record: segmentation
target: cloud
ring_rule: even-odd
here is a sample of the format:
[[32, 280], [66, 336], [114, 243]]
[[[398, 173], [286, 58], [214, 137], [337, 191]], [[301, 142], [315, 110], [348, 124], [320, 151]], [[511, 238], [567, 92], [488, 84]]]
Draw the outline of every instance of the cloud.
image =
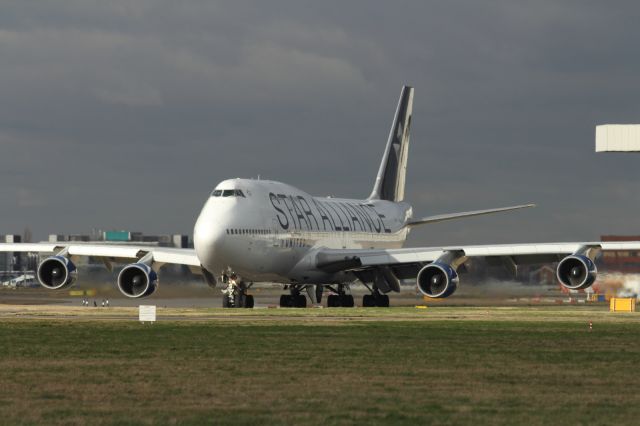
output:
[[371, 189], [401, 84], [416, 86], [407, 193], [417, 215], [508, 205], [525, 201], [538, 202], [536, 210], [427, 227], [412, 234], [412, 244], [595, 238], [604, 232], [633, 232], [640, 200], [633, 196], [637, 158], [593, 154], [594, 125], [605, 122], [634, 122], [640, 114], [640, 87], [636, 83], [640, 60], [635, 54], [640, 8], [634, 1], [618, 2], [615, 7], [594, 0], [579, 3], [546, 1], [524, 3], [498, 0], [484, 3], [407, 1], [402, 4], [359, 2], [178, 2], [145, 0], [98, 2], [69, 0], [55, 3], [17, 2], [5, 5], [0, 16], [0, 149], [0, 193], [16, 202], [3, 205], [0, 228], [8, 230], [30, 226], [38, 238], [53, 232], [79, 232], [109, 225], [152, 232], [191, 232], [193, 220], [211, 187], [228, 176], [258, 176], [283, 180], [320, 195], [366, 196]]
[[17, 206], [21, 208], [29, 208], [42, 207], [45, 203], [43, 198], [35, 193], [31, 190], [26, 188], [17, 188], [16, 191]]
[[96, 89], [95, 94], [98, 99], [106, 102], [134, 107], [139, 106], [161, 106], [163, 103], [161, 94], [157, 89], [140, 87], [137, 87], [129, 89], [112, 90], [106, 89]]

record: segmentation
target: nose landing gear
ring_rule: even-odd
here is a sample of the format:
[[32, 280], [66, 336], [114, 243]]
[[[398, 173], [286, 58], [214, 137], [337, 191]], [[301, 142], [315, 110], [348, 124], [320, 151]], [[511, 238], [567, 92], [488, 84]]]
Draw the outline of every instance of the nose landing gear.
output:
[[252, 285], [252, 283], [248, 285], [243, 281], [239, 280], [234, 274], [230, 277], [223, 276], [221, 281], [227, 285], [222, 291], [223, 295], [222, 302], [222, 308], [254, 308], [254, 300], [253, 295], [248, 294], [247, 292]]

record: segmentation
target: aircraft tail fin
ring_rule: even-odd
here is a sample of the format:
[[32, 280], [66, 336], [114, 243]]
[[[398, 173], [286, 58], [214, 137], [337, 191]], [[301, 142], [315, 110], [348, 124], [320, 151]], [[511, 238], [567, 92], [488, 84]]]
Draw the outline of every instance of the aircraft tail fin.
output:
[[398, 104], [384, 153], [372, 192], [368, 199], [377, 199], [398, 202], [404, 200], [405, 181], [408, 153], [413, 100], [414, 88], [407, 86], [403, 86]]

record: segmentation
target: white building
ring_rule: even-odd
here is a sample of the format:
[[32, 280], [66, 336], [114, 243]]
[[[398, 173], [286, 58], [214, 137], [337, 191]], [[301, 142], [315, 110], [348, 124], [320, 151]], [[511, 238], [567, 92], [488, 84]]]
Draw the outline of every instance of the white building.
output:
[[635, 152], [640, 151], [640, 124], [607, 124], [596, 126], [596, 152]]

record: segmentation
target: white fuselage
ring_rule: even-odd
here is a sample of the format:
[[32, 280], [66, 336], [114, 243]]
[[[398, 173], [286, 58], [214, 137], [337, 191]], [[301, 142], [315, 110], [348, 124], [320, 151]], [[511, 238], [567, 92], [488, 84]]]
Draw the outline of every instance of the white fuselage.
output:
[[362, 200], [314, 197], [290, 185], [272, 181], [241, 179], [232, 179], [219, 183], [206, 202], [196, 222], [194, 230], [194, 244], [197, 256], [206, 269], [215, 275], [233, 272], [250, 281], [269, 281], [281, 283], [327, 283], [351, 281], [354, 277], [342, 273], [336, 274], [324, 272], [316, 267], [315, 254], [319, 248], [351, 249], [368, 248], [399, 248], [405, 243], [409, 228], [405, 226], [412, 213], [411, 205], [403, 202], [398, 203], [378, 200]]

